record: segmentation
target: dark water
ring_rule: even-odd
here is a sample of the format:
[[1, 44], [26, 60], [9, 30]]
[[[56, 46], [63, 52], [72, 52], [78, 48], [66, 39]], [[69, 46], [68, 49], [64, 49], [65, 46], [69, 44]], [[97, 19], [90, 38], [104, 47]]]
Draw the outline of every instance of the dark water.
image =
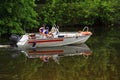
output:
[[[33, 50], [25, 50], [21, 52], [21, 50], [11, 49], [0, 49], [0, 80], [120, 80], [120, 40], [119, 31], [114, 29], [109, 29], [111, 30], [106, 30], [98, 31], [100, 30], [94, 31], [93, 32], [93, 36], [84, 44], [80, 45], [80, 44], [62, 47], [44, 48], [40, 48]], [[45, 55], [42, 54], [44, 53]]]

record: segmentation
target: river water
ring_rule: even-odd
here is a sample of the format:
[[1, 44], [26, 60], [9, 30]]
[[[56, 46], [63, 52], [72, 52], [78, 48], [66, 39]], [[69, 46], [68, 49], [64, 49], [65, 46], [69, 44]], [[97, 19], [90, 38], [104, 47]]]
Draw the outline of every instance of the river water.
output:
[[107, 30], [103, 30], [95, 29], [97, 30], [92, 30], [93, 34], [88, 40], [85, 44], [79, 44], [66, 46], [62, 47], [42, 48], [23, 50], [22, 51], [17, 49], [10, 48], [4, 49], [0, 49], [0, 80], [120, 80], [120, 76], [119, 78], [120, 72], [120, 40], [119, 31], [111, 28], [112, 29]]

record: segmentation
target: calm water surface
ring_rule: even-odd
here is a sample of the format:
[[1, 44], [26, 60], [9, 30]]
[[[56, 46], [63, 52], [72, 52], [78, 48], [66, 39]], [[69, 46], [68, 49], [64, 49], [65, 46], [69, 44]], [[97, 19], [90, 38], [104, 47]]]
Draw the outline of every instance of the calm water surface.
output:
[[0, 49], [0, 80], [120, 80], [120, 52], [120, 40], [119, 31], [111, 29], [110, 30], [101, 32], [102, 33], [98, 33], [94, 31], [93, 32], [97, 34], [94, 34], [85, 44], [79, 45], [81, 44], [67, 46], [61, 47], [45, 48], [41, 48], [26, 50], [20, 51], [22, 50], [10, 49]]

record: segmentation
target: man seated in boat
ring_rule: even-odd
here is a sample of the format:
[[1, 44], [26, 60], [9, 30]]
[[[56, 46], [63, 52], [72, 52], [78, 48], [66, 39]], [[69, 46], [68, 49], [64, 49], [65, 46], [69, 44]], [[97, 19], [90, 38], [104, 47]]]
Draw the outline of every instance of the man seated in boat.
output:
[[46, 27], [43, 32], [45, 36], [48, 36], [49, 32], [49, 28], [47, 27]]
[[43, 33], [45, 33], [43, 34], [47, 37], [52, 37], [52, 32], [49, 32], [49, 27], [47, 26]]
[[39, 28], [39, 32], [42, 36], [46, 36], [48, 34], [48, 30], [45, 29], [45, 25], [43, 23], [42, 27]]
[[56, 28], [53, 26], [50, 32], [53, 33], [56, 31]]
[[51, 30], [50, 32], [54, 35], [58, 34], [59, 32], [59, 26], [54, 25]]
[[52, 34], [53, 33], [49, 32], [49, 27], [48, 26], [44, 27], [46, 26], [42, 26], [39, 30], [40, 34], [43, 36], [47, 37], [47, 38], [52, 36]]
[[40, 35], [41, 33], [42, 35], [45, 29], [45, 25], [41, 25], [43, 26], [39, 28]]

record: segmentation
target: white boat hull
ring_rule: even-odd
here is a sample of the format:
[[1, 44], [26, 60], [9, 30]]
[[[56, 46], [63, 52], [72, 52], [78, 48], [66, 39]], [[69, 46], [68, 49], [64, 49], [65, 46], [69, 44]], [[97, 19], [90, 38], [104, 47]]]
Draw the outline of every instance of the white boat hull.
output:
[[[58, 37], [52, 38], [40, 38], [41, 37], [40, 34], [36, 34], [36, 35], [38, 38], [34, 39], [30, 39], [28, 38], [28, 34], [23, 35], [23, 37], [19, 40], [17, 44], [18, 48], [25, 48], [40, 47], [44, 47], [59, 46], [66, 45], [78, 43], [85, 43], [91, 35], [92, 34], [85, 35], [81, 35], [83, 34], [75, 35], [78, 33], [74, 33], [70, 32], [72, 33], [58, 33], [60, 34], [56, 36]], [[61, 35], [65, 37], [59, 37], [57, 36], [62, 36]]]

